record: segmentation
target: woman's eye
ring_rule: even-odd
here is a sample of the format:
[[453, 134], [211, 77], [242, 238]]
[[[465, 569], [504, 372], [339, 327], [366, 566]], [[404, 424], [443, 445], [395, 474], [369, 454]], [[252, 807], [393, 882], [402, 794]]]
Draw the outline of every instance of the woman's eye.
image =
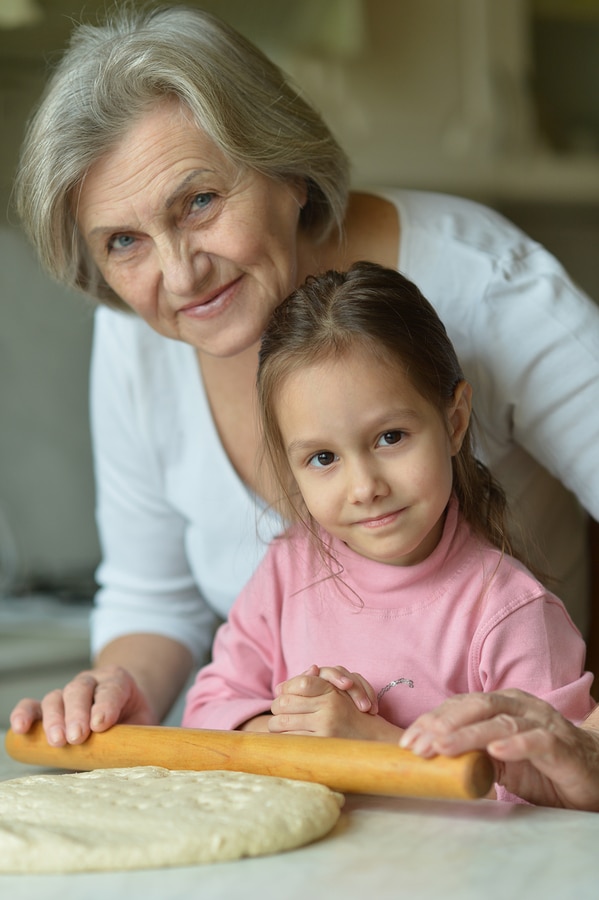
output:
[[111, 237], [108, 243], [108, 250], [129, 250], [135, 241], [135, 239], [132, 235], [126, 234], [119, 234]]
[[327, 451], [321, 451], [310, 458], [308, 462], [310, 466], [323, 468], [331, 465], [337, 458], [333, 452]]
[[378, 441], [377, 446], [388, 446], [396, 444], [400, 442], [404, 436], [404, 432], [397, 430], [384, 432], [380, 437]]
[[205, 193], [200, 193], [194, 196], [191, 205], [192, 210], [202, 210], [206, 208], [210, 203], [214, 197], [214, 194], [211, 192], [203, 192]]

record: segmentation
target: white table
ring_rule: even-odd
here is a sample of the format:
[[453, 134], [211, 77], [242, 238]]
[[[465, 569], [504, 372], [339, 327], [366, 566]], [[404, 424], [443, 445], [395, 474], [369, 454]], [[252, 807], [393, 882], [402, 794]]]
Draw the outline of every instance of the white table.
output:
[[[15, 900], [127, 900], [143, 896], [144, 900], [307, 900], [509, 900], [599, 900], [599, 814], [564, 811], [482, 801], [472, 803], [431, 801], [349, 795], [339, 823], [327, 837], [312, 845], [285, 854], [226, 863], [180, 868], [97, 874], [0, 876], [0, 897]], [[1, 731], [0, 780], [43, 770], [10, 761], [4, 750], [4, 735]]]

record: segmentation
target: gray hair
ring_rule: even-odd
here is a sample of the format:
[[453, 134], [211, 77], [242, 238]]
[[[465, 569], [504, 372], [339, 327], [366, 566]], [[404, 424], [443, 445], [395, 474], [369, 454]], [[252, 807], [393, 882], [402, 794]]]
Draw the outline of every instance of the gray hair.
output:
[[141, 11], [122, 6], [103, 26], [81, 25], [75, 29], [68, 49], [51, 78], [27, 130], [15, 184], [16, 209], [45, 269], [56, 279], [115, 306], [124, 305], [102, 279], [77, 228], [73, 209], [76, 192], [91, 165], [116, 146], [133, 122], [168, 97], [177, 98], [196, 123], [232, 162], [278, 180], [301, 180], [307, 185], [307, 200], [299, 222], [318, 240], [323, 240], [336, 225], [341, 231], [347, 199], [349, 176], [348, 160], [317, 112], [299, 94], [279, 68], [232, 28], [204, 11], [182, 7], [160, 8]]

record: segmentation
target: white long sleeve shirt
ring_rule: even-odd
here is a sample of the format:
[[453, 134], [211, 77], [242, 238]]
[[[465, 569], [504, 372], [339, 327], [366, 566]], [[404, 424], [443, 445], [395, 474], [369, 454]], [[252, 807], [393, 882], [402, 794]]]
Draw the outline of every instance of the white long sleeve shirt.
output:
[[[563, 598], [577, 623], [584, 628], [583, 587], [571, 577], [583, 575], [584, 539], [580, 509], [553, 479], [563, 482], [595, 518], [599, 518], [599, 309], [572, 283], [554, 258], [495, 212], [463, 199], [412, 191], [388, 191], [383, 195], [397, 206], [401, 227], [398, 268], [418, 285], [443, 319], [473, 389], [479, 427], [479, 454], [503, 482], [518, 512], [528, 521], [533, 539], [546, 549], [545, 567], [570, 580], [571, 592], [559, 584], [552, 589]], [[152, 632], [167, 635], [188, 646], [199, 661], [210, 647], [216, 622], [228, 614], [230, 606], [263, 557], [268, 541], [282, 529], [277, 517], [259, 505], [240, 480], [223, 450], [210, 413], [193, 347], [158, 336], [138, 317], [101, 307], [96, 314], [91, 383], [91, 411], [97, 485], [97, 517], [103, 556], [97, 575], [100, 586], [92, 622], [93, 652], [114, 638], [127, 633]]]

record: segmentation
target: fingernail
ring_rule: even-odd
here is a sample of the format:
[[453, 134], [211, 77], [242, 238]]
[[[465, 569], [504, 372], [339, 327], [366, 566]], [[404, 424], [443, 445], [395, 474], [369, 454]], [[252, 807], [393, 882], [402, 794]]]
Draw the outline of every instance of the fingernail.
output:
[[75, 743], [81, 739], [82, 735], [82, 728], [78, 725], [70, 725], [67, 730], [67, 739], [69, 743]]
[[90, 720], [90, 725], [93, 730], [99, 729], [103, 726], [105, 719], [104, 713], [94, 713]]
[[404, 732], [399, 741], [399, 746], [405, 749], [410, 749], [413, 743], [416, 739], [418, 737], [418, 733], [410, 732]]
[[432, 749], [432, 742], [429, 737], [422, 735], [418, 735], [412, 742], [409, 749], [415, 754], [421, 756], [425, 756], [430, 754]]
[[60, 745], [64, 743], [64, 734], [62, 729], [58, 726], [51, 728], [48, 734], [48, 740], [50, 744], [56, 745]]

